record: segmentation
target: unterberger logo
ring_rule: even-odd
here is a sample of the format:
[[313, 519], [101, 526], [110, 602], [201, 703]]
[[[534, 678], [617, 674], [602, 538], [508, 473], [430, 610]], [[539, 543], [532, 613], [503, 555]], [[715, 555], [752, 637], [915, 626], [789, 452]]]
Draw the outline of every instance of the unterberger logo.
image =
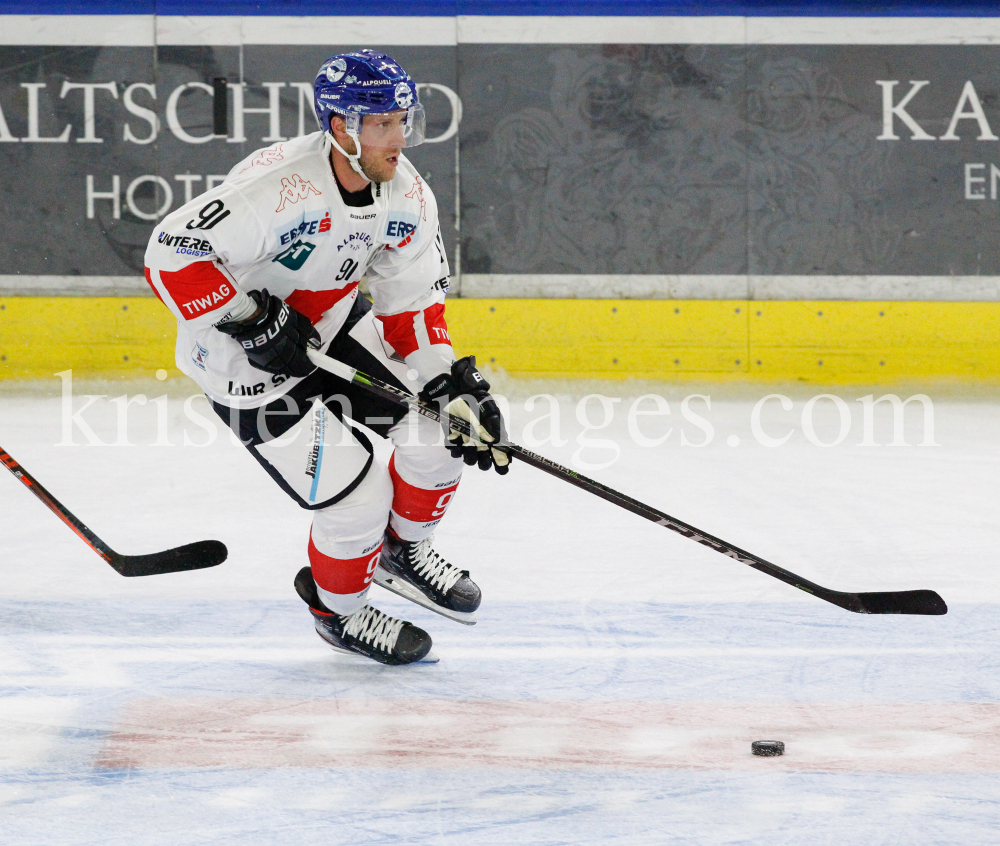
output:
[[273, 259], [272, 261], [281, 264], [292, 271], [296, 271], [300, 269], [315, 249], [315, 245], [311, 243], [296, 240], [292, 245]]
[[283, 177], [281, 180], [280, 203], [274, 212], [279, 213], [283, 211], [288, 203], [294, 204], [307, 198], [310, 194], [319, 196], [323, 193], [309, 182], [297, 174], [293, 174], [291, 178]]
[[320, 236], [328, 234], [331, 229], [331, 219], [329, 208], [306, 213], [293, 224], [285, 224], [281, 227], [274, 229], [279, 241], [282, 246], [292, 243], [298, 237], [307, 235], [312, 236]]
[[200, 257], [214, 253], [214, 249], [209, 241], [202, 239], [186, 236], [171, 235], [165, 232], [160, 232], [157, 241], [165, 247], [175, 247], [175, 253]]

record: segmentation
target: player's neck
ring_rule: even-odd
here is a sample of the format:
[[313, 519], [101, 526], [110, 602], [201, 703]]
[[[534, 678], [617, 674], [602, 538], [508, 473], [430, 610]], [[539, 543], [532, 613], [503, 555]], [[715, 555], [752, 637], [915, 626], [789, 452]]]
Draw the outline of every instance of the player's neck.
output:
[[363, 190], [370, 185], [370, 181], [356, 173], [350, 164], [349, 160], [335, 148], [331, 148], [331, 163], [336, 177], [340, 185], [349, 193], [355, 193]]

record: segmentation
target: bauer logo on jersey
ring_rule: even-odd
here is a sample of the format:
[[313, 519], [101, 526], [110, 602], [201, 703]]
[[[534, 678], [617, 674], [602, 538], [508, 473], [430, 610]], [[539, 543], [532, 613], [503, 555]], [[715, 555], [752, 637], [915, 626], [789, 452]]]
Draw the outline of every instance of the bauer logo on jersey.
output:
[[390, 211], [388, 220], [380, 238], [380, 242], [397, 246], [417, 229], [418, 215], [402, 211]]
[[286, 223], [275, 229], [275, 233], [281, 246], [286, 246], [302, 236], [323, 236], [328, 235], [331, 229], [331, 215], [329, 207], [317, 211], [304, 213], [290, 223]]

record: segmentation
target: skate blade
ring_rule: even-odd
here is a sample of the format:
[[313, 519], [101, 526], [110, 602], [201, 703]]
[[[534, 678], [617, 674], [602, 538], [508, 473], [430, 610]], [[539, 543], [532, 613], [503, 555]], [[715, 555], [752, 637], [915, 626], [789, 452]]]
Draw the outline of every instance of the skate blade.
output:
[[475, 612], [459, 612], [443, 608], [430, 600], [419, 590], [404, 580], [390, 574], [378, 565], [374, 575], [374, 580], [376, 584], [423, 607], [433, 611], [454, 621], [466, 625], [474, 625], [478, 622]]
[[[337, 653], [361, 659], [372, 663], [373, 659], [354, 651], [341, 646], [332, 642], [325, 637], [317, 630], [317, 633], [327, 646]], [[420, 659], [410, 663], [425, 664], [437, 664], [440, 660], [439, 656], [435, 654], [432, 648], [427, 655]], [[403, 667], [408, 665], [399, 665]]]

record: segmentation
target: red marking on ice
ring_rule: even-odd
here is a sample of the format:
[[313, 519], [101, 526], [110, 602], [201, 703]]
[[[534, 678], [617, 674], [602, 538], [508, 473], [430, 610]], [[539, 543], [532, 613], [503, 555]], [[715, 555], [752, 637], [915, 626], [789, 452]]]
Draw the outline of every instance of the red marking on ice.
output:
[[[597, 701], [348, 700], [244, 699], [138, 700], [126, 708], [97, 762], [107, 768], [202, 767], [247, 768], [299, 767], [550, 768], [692, 769], [774, 771], [1000, 772], [1000, 704], [732, 703]], [[756, 739], [779, 739], [787, 744], [784, 757], [763, 759], [750, 755], [750, 742]]]

